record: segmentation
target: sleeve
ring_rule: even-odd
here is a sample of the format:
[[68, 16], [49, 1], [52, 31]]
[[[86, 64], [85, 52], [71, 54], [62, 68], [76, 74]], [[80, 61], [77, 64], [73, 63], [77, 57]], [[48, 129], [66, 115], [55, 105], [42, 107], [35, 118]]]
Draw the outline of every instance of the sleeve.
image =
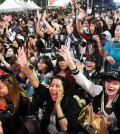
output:
[[39, 86], [36, 88], [34, 88], [35, 93], [40, 97], [43, 101], [47, 99], [49, 92], [49, 90], [43, 85], [39, 83]]
[[79, 85], [84, 89], [93, 97], [94, 97], [100, 94], [100, 93], [103, 89], [103, 87], [99, 85], [96, 85], [89, 80], [76, 68], [75, 70], [71, 70], [71, 72], [72, 72], [75, 79], [78, 85]]
[[109, 51], [110, 47], [111, 41], [109, 41], [105, 44], [104, 49], [105, 51]]
[[68, 133], [70, 131], [76, 130], [79, 130], [79, 126], [78, 117], [80, 112], [80, 108], [77, 101], [73, 98], [72, 97], [68, 97], [70, 98], [66, 101], [68, 101], [66, 106], [65, 109], [64, 113], [66, 118], [68, 122], [68, 130], [67, 128]]
[[44, 40], [47, 41], [48, 39], [48, 34], [46, 33], [44, 33]]

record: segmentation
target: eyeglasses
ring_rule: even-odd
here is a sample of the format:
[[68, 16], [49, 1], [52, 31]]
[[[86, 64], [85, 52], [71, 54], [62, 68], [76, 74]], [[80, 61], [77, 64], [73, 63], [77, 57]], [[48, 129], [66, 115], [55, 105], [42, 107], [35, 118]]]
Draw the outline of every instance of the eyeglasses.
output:
[[86, 63], [96, 64], [94, 63], [96, 62], [90, 61], [86, 61]]

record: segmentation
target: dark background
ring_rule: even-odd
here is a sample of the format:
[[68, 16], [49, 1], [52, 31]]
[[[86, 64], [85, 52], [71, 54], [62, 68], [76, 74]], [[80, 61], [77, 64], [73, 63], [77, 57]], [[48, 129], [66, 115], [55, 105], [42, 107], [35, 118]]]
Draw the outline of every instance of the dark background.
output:
[[[100, 5], [101, 6], [103, 2], [106, 6], [106, 4], [114, 5], [113, 0], [93, 0], [93, 3], [96, 4]], [[43, 7], [43, 8], [47, 6], [48, 0], [33, 0], [38, 6]], [[4, 2], [6, 0], [0, 0], [0, 3]], [[90, 2], [91, 4], [91, 0], [89, 0]], [[24, 0], [26, 1], [28, 0]]]

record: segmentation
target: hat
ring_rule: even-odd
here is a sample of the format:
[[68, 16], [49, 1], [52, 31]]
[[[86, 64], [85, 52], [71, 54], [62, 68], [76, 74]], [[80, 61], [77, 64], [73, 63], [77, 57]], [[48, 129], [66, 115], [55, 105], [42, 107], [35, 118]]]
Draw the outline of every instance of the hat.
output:
[[114, 70], [110, 70], [112, 71], [109, 71], [105, 74], [101, 75], [102, 80], [110, 79], [113, 80], [119, 80], [120, 82], [120, 71]]

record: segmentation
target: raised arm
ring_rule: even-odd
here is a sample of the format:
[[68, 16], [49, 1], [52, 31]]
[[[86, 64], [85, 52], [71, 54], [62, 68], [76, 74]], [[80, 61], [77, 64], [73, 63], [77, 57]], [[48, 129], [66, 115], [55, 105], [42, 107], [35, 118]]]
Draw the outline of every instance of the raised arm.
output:
[[94, 96], [93, 97], [97, 95], [103, 90], [102, 86], [95, 85], [95, 84], [90, 81], [78, 70], [76, 66], [72, 60], [71, 55], [70, 57], [70, 53], [67, 47], [66, 46], [62, 46], [60, 50], [59, 49], [59, 54], [64, 57], [64, 59], [69, 66], [70, 69], [74, 76], [74, 79], [75, 77], [77, 83], [84, 89], [89, 93], [92, 95], [90, 96]]
[[28, 65], [26, 55], [24, 51], [24, 50], [23, 46], [22, 48], [19, 48], [18, 51], [18, 55], [16, 55], [20, 65], [21, 65], [21, 67], [25, 74], [29, 80], [31, 84], [34, 88], [37, 88], [39, 86], [39, 82], [35, 75], [34, 75], [33, 71], [31, 71]]
[[0, 55], [0, 59], [4, 65], [5, 65], [8, 70], [12, 70], [11, 65], [5, 60], [3, 55], [1, 53]]
[[55, 32], [54, 28], [46, 21], [47, 15], [45, 10], [44, 13], [42, 17], [42, 19], [46, 26], [49, 31], [53, 34], [55, 34]]
[[40, 26], [41, 16], [41, 12], [40, 14], [38, 9], [37, 11], [37, 13], [38, 21], [36, 27], [36, 31], [38, 35], [42, 38], [44, 38], [44, 33], [45, 32], [41, 31]]
[[82, 27], [82, 25], [81, 20], [85, 18], [86, 17], [86, 13], [82, 8], [81, 10], [80, 8], [79, 13], [77, 20], [77, 30], [79, 33], [83, 32]]

